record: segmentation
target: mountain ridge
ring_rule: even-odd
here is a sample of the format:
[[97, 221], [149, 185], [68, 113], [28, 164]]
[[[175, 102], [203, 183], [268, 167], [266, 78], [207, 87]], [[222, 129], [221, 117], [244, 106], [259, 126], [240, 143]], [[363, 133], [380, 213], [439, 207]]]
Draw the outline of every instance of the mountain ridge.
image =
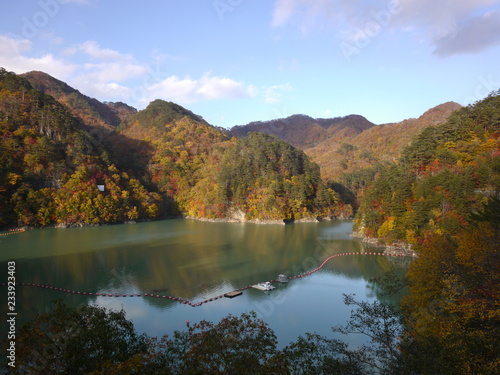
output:
[[35, 89], [53, 97], [62, 104], [68, 107], [73, 115], [80, 118], [88, 127], [95, 128], [101, 128], [102, 130], [111, 131], [132, 114], [137, 113], [137, 109], [121, 102], [115, 103], [105, 103], [90, 97], [82, 93], [78, 90], [70, 86], [66, 83], [53, 77], [46, 73], [39, 71], [32, 71], [19, 75], [28, 80]]
[[[346, 199], [341, 190], [335, 189], [334, 181], [342, 183], [348, 190], [352, 187], [345, 175], [361, 172], [363, 183], [359, 186], [366, 186], [385, 163], [397, 163], [401, 150], [419, 130], [442, 121], [460, 105], [448, 102], [430, 109], [417, 119], [408, 119], [399, 123], [377, 126], [359, 114], [325, 119], [298, 114], [285, 118], [225, 129], [211, 125], [200, 116], [175, 103], [159, 99], [152, 101], [145, 109], [138, 111], [124, 103], [101, 103], [43, 72], [34, 72], [18, 75], [0, 69], [4, 111], [0, 129], [4, 133], [0, 146], [16, 155], [16, 170], [10, 170], [7, 157], [5, 166], [0, 166], [0, 202], [24, 225], [46, 225], [55, 221], [81, 224], [87, 220], [93, 223], [162, 217], [183, 214], [199, 218], [223, 220], [233, 213], [255, 220], [312, 220], [316, 218], [349, 217], [356, 206], [356, 201]], [[113, 193], [100, 194], [95, 188], [97, 181], [106, 185], [106, 190]], [[50, 105], [44, 108], [58, 109], [48, 119], [42, 105]], [[117, 202], [122, 202], [125, 210], [110, 212]], [[306, 170], [293, 165], [299, 160], [311, 167]], [[236, 185], [229, 184], [228, 176], [235, 176]], [[242, 168], [227, 168], [237, 162]], [[254, 160], [248, 165], [244, 157]], [[301, 151], [291, 150], [286, 144]], [[251, 152], [263, 154], [256, 157]], [[15, 144], [24, 145], [16, 149]]]
[[346, 136], [351, 136], [359, 133], [375, 125], [360, 115], [350, 115], [341, 117], [329, 118], [318, 118], [316, 119], [304, 114], [295, 114], [285, 118], [263, 121], [255, 121], [245, 125], [238, 125], [229, 129], [230, 134], [237, 138], [241, 138], [245, 136], [250, 132], [262, 132], [276, 136], [298, 148], [303, 149], [315, 146], [324, 139], [342, 133]]
[[303, 150], [321, 167], [323, 179], [338, 180], [342, 174], [365, 168], [371, 167], [378, 162], [396, 162], [405, 146], [409, 144], [414, 136], [424, 128], [444, 122], [453, 112], [463, 106], [453, 102], [446, 102], [429, 109], [417, 118], [406, 119], [400, 122], [377, 125], [365, 130], [350, 138], [339, 139], [328, 138], [314, 146]]

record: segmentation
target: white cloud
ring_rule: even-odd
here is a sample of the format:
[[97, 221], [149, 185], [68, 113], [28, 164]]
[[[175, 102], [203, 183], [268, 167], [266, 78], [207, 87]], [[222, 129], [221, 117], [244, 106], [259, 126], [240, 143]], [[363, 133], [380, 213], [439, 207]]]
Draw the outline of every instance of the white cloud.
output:
[[9, 37], [4, 35], [0, 35], [0, 58], [5, 59], [14, 57], [20, 55], [25, 52], [31, 49], [32, 45], [31, 41], [27, 39], [17, 39]]
[[142, 100], [148, 102], [157, 98], [168, 99], [181, 102], [179, 103], [191, 103], [196, 101], [197, 82], [188, 77], [181, 79], [174, 75], [147, 87], [141, 88], [146, 95]]
[[64, 43], [64, 39], [61, 37], [55, 37], [50, 40], [50, 43], [57, 45], [62, 45]]
[[[125, 100], [130, 97], [132, 90], [125, 84], [131, 79], [144, 77], [148, 71], [147, 65], [142, 65], [132, 62], [111, 62], [91, 63], [81, 64], [77, 70], [77, 74], [67, 82], [85, 94], [103, 100]], [[132, 106], [136, 103], [130, 103]]]
[[71, 46], [64, 49], [61, 54], [64, 56], [69, 57], [76, 54], [78, 52], [78, 48], [76, 47]]
[[[418, 32], [422, 33], [428, 41], [435, 49], [435, 53], [439, 56], [444, 57], [460, 53], [477, 53], [498, 44], [499, 39], [500, 19], [498, 12], [500, 0], [447, 0], [443, 1], [427, 0], [416, 1], [412, 0], [399, 0], [401, 11], [394, 19], [394, 26], [409, 27]], [[490, 11], [496, 7], [497, 11]]]
[[[141, 77], [147, 74], [149, 67], [134, 62], [131, 56], [121, 54], [113, 50], [100, 48], [95, 42], [86, 42], [79, 46], [66, 48], [62, 53], [63, 58], [50, 54], [44, 54], [40, 56], [28, 56], [32, 49], [32, 42], [27, 39], [16, 39], [0, 34], [0, 65], [6, 69], [20, 74], [28, 71], [37, 70], [45, 72], [57, 78], [65, 81], [87, 95], [99, 98], [127, 98], [132, 90], [119, 83], [134, 78]], [[79, 51], [83, 51], [86, 55], [108, 61], [96, 63], [72, 63], [66, 59], [73, 57]]]
[[80, 49], [85, 53], [90, 56], [94, 58], [102, 60], [115, 61], [129, 61], [133, 60], [132, 56], [120, 53], [111, 49], [106, 48], [102, 48], [94, 41], [88, 41], [80, 45]]
[[[297, 22], [302, 32], [307, 32], [317, 24], [317, 18], [334, 18], [338, 11], [338, 5], [335, 0], [278, 0], [275, 6], [271, 23], [272, 27], [282, 27], [291, 22], [293, 23]], [[299, 17], [299, 21], [295, 20]]]
[[222, 77], [213, 77], [209, 74], [205, 74], [199, 81], [200, 86], [197, 91], [197, 94], [204, 98], [208, 99], [229, 98], [244, 98], [249, 96], [249, 92], [244, 88], [242, 83], [228, 78]]
[[431, 0], [375, 0], [368, 2], [364, 0], [276, 0], [271, 25], [275, 27], [283, 27], [289, 24], [295, 25], [305, 32], [327, 26], [335, 30], [343, 30], [342, 35], [346, 41], [353, 42], [359, 35], [359, 30], [363, 30], [371, 22], [379, 22], [382, 28], [390, 28], [423, 36], [428, 43], [435, 47], [437, 55], [448, 56], [457, 53], [476, 53], [498, 44], [499, 35], [500, 19], [497, 15], [500, 5], [500, 0], [443, 0], [439, 1]]
[[500, 4], [500, 0], [443, 0], [439, 1], [431, 0], [421, 0], [417, 1], [411, 0], [392, 0], [397, 2], [401, 11], [394, 20], [396, 24], [408, 25], [416, 27], [422, 27], [434, 39], [438, 39], [449, 35], [457, 31], [460, 26], [460, 22], [470, 17], [479, 12], [484, 13], [486, 8], [491, 6]]
[[71, 85], [87, 96], [99, 98], [102, 100], [123, 100], [130, 96], [131, 90], [127, 87], [119, 84], [115, 82], [101, 82], [89, 80], [82, 76], [71, 81]]
[[290, 20], [296, 11], [300, 3], [300, 0], [277, 0], [273, 13], [273, 18], [271, 24], [275, 27], [281, 27], [287, 24]]
[[258, 89], [253, 85], [249, 85], [248, 87], [247, 85], [247, 90], [246, 90], [249, 96], [249, 97], [253, 98], [257, 96], [258, 94]]
[[435, 46], [435, 54], [441, 57], [445, 57], [456, 54], [465, 53], [475, 53], [500, 44], [500, 11], [494, 11], [481, 16], [471, 18], [462, 23], [457, 30], [436, 41]]
[[290, 92], [295, 91], [293, 87], [288, 83], [284, 84], [271, 86], [267, 88], [266, 87], [265, 96], [265, 102], [270, 104], [274, 104], [282, 101], [282, 92]]
[[88, 71], [88, 73], [84, 73], [83, 75], [98, 82], [104, 82], [115, 81], [122, 82], [132, 78], [144, 76], [148, 71], [147, 66], [130, 63], [106, 62], [107, 63], [91, 64], [84, 64], [82, 70]]
[[52, 32], [42, 31], [39, 34], [40, 38], [47, 41], [51, 44], [57, 45], [61, 45], [64, 43], [64, 39], [62, 37], [54, 35]]
[[[119, 100], [126, 101], [132, 105], [145, 105], [155, 99], [166, 99], [185, 104], [206, 100], [227, 99], [241, 99], [255, 97], [258, 91], [253, 85], [248, 85], [227, 77], [214, 76], [209, 71], [197, 79], [193, 79], [188, 76], [184, 78], [162, 72], [157, 65], [155, 70], [145, 64], [139, 63], [130, 55], [124, 54], [114, 50], [100, 47], [96, 42], [89, 41], [76, 46], [68, 46], [62, 50], [60, 57], [50, 54], [32, 57], [32, 41], [25, 39], [16, 39], [0, 34], [0, 66], [17, 73], [22, 73], [34, 70], [40, 70], [66, 82], [84, 94], [102, 100]], [[71, 63], [79, 59], [78, 63]]]
[[65, 80], [72, 75], [76, 69], [76, 65], [60, 59], [49, 53], [34, 57], [29, 57], [25, 54], [32, 49], [32, 42], [26, 39], [21, 39], [11, 38], [4, 35], [0, 35], [0, 65], [6, 69], [20, 74], [28, 71], [37, 70], [43, 71], [57, 78]]
[[226, 99], [236, 99], [247, 98], [255, 96], [255, 89], [252, 85], [246, 86], [242, 83], [226, 77], [220, 77], [212, 76], [209, 72], [198, 79], [193, 79], [188, 76], [182, 79], [177, 76], [173, 75], [151, 84], [142, 88], [145, 95], [142, 99], [143, 104], [152, 100], [159, 98], [174, 101], [183, 104], [187, 104], [203, 100]]

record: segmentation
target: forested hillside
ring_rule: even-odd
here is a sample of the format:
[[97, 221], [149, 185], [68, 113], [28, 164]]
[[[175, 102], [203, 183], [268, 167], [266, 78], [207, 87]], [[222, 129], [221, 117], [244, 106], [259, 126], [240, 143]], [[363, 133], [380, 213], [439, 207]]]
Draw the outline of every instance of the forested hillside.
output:
[[319, 167], [310, 161], [304, 153], [285, 142], [264, 133], [249, 133], [247, 137], [232, 143], [226, 148], [210, 156], [219, 160], [215, 162], [206, 163], [201, 171], [202, 177], [184, 201], [186, 205], [185, 209], [190, 215], [211, 218], [231, 217], [235, 219], [242, 216], [247, 220], [258, 220], [285, 221], [327, 219], [338, 217], [348, 217], [352, 215], [352, 208], [342, 203], [337, 195], [321, 181]]
[[323, 178], [332, 181], [339, 181], [355, 191], [358, 192], [358, 183], [362, 185], [367, 182], [365, 177], [376, 172], [383, 165], [388, 162], [396, 162], [404, 148], [411, 142], [411, 138], [427, 127], [445, 122], [454, 110], [461, 108], [458, 103], [449, 102], [437, 106], [428, 110], [418, 118], [405, 120], [401, 122], [374, 126], [349, 138], [339, 139], [330, 138], [325, 140], [314, 147], [303, 150], [321, 167]]
[[[349, 216], [352, 212], [351, 208], [343, 205], [333, 191], [329, 190], [321, 180], [318, 166], [310, 162], [305, 154], [284, 142], [262, 133], [251, 133], [241, 140], [229, 139], [223, 131], [210, 125], [198, 116], [174, 103], [157, 100], [119, 127], [119, 133], [133, 139], [148, 141], [153, 151], [148, 161], [148, 169], [153, 184], [169, 197], [173, 197], [179, 211], [194, 217], [209, 219], [255, 220], [296, 220], [304, 218], [331, 217], [336, 215]], [[138, 154], [141, 150], [137, 150], [132, 154]]]
[[169, 205], [168, 211], [172, 214], [180, 214], [182, 209], [185, 205], [185, 197], [193, 187], [200, 179], [200, 170], [204, 164], [215, 162], [210, 156], [212, 151], [220, 147], [224, 147], [224, 143], [229, 141], [224, 132], [206, 123], [203, 119], [175, 103], [155, 100], [145, 109], [139, 112], [121, 125], [117, 130], [113, 144], [118, 151], [116, 158], [123, 168], [131, 168], [148, 176], [150, 182], [165, 198]]
[[364, 194], [356, 220], [356, 227], [363, 235], [384, 238], [391, 240], [401, 240], [414, 244], [421, 243], [432, 233], [455, 234], [468, 225], [471, 214], [482, 207], [491, 195], [499, 194], [500, 188], [500, 92], [496, 92], [474, 105], [455, 111], [443, 124], [427, 127], [413, 139], [412, 143], [405, 148], [398, 163], [383, 168], [374, 182]]
[[[480, 208], [488, 196], [498, 190], [498, 95], [494, 94], [475, 105], [450, 114], [459, 106], [455, 103], [446, 103], [428, 111], [419, 118], [376, 127], [360, 116], [315, 120], [303, 115], [231, 129], [247, 136], [229, 139], [227, 131], [209, 124], [199, 116], [174, 103], [157, 100], [139, 112], [123, 103], [100, 103], [42, 72], [33, 72], [20, 76], [2, 70], [0, 84], [1, 145], [0, 200], [2, 206], [0, 225], [74, 225], [115, 222], [181, 215], [207, 219], [258, 220], [288, 221], [351, 216], [357, 197], [364, 196], [356, 224], [363, 235], [417, 243], [433, 232], [454, 233], [467, 222], [470, 210]], [[320, 164], [321, 170], [305, 154], [279, 138], [291, 137], [302, 146], [316, 145], [305, 150]], [[248, 131], [254, 128], [276, 133], [277, 137]], [[337, 193], [325, 185], [330, 173], [336, 178], [328, 183]]]
[[[123, 103], [101, 103], [80, 93], [66, 84], [40, 72], [26, 73], [24, 78], [1, 69], [0, 74], [0, 226], [85, 225], [139, 220], [188, 214], [197, 218], [226, 219], [237, 211], [239, 220], [294, 220], [352, 214], [351, 208], [342, 204], [334, 192], [326, 188], [319, 176], [319, 169], [302, 152], [272, 137], [250, 136], [245, 140], [229, 139], [224, 130], [210, 125], [199, 116], [174, 103], [157, 100], [139, 112]], [[238, 163], [246, 175], [240, 175], [231, 166]], [[254, 155], [255, 160], [237, 153], [246, 149], [247, 155]]]
[[231, 135], [240, 138], [244, 137], [250, 132], [261, 132], [273, 135], [302, 150], [312, 147], [327, 139], [332, 139], [338, 141], [344, 139], [351, 138], [375, 125], [362, 116], [356, 115], [326, 119], [314, 119], [305, 115], [294, 115], [286, 118], [267, 121], [263, 122], [259, 121], [250, 123], [246, 125], [236, 126], [230, 129]]
[[[110, 161], [110, 155], [101, 142], [87, 131], [81, 120], [73, 116], [67, 108], [50, 96], [32, 88], [28, 81], [4, 70], [0, 71], [0, 226], [43, 226], [57, 224], [67, 224], [71, 225], [105, 223], [159, 216], [161, 199], [157, 194], [150, 192], [137, 180], [118, 170]], [[98, 185], [105, 185], [105, 192], [99, 191]]]
[[326, 119], [316, 119], [303, 115], [295, 115], [285, 118], [262, 122], [253, 122], [246, 125], [231, 128], [230, 133], [239, 138], [246, 136], [249, 132], [261, 132], [273, 135], [289, 143], [302, 150], [316, 163], [320, 166], [322, 179], [341, 194], [342, 198], [352, 205], [357, 206], [356, 196], [360, 194], [374, 179], [376, 174], [386, 166], [397, 161], [403, 150], [411, 141], [412, 137], [427, 127], [444, 122], [454, 110], [461, 108], [460, 104], [449, 102], [437, 106], [428, 110], [418, 118], [405, 120], [398, 123], [385, 124], [376, 126], [363, 117], [358, 115]]

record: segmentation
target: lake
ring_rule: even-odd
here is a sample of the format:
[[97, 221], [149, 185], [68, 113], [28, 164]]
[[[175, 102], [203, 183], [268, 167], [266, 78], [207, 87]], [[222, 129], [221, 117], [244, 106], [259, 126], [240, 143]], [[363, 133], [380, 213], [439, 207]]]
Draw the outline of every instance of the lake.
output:
[[[232, 299], [224, 298], [195, 307], [164, 298], [143, 297], [144, 293], [179, 297], [196, 303], [251, 284], [276, 279], [279, 274], [296, 275], [317, 268], [328, 256], [349, 252], [361, 253], [375, 251], [359, 240], [351, 237], [352, 221], [340, 221], [283, 225], [262, 225], [246, 223], [219, 223], [180, 219], [162, 221], [83, 228], [30, 230], [22, 233], [0, 236], [0, 269], [2, 283], [7, 280], [7, 261], [15, 261], [15, 276], [18, 283], [35, 283], [77, 291], [97, 293], [143, 294], [141, 297], [118, 297], [79, 295], [35, 287], [21, 286], [16, 287], [16, 306], [18, 326], [35, 314], [51, 311], [54, 299], [62, 299], [67, 305], [94, 304], [108, 308], [125, 310], [127, 318], [133, 321], [138, 332], [154, 336], [186, 329], [186, 319], [193, 323], [202, 320], [217, 322], [226, 315], [254, 311], [274, 329], [281, 348], [308, 331], [332, 337], [331, 326], [347, 322], [351, 309], [343, 304], [342, 293], [355, 294], [357, 299], [372, 300], [378, 298], [379, 290], [370, 280], [394, 267], [404, 273], [409, 260], [390, 257], [358, 254], [332, 258], [323, 268], [309, 276], [291, 280], [286, 284], [275, 283], [276, 289], [266, 292], [254, 289], [245, 289], [242, 295]], [[7, 287], [0, 287], [1, 314], [5, 317], [7, 312]], [[363, 339], [358, 336], [347, 340], [356, 346]]]

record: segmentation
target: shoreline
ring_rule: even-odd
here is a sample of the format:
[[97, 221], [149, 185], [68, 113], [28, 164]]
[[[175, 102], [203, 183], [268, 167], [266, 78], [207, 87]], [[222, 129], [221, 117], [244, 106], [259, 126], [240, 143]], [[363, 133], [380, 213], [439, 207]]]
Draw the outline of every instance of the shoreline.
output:
[[252, 219], [248, 220], [243, 218], [237, 217], [232, 217], [216, 219], [193, 217], [195, 216], [186, 216], [182, 218], [193, 220], [208, 222], [236, 223], [246, 223], [262, 225], [286, 225], [304, 223], [317, 223], [325, 221], [344, 220], [348, 220], [341, 218], [323, 218], [307, 217], [295, 220], [290, 220], [280, 219], [276, 220], [270, 219]]
[[247, 220], [244, 216], [240, 215], [217, 219], [203, 218], [186, 215], [167, 217], [156, 219], [130, 220], [121, 222], [109, 223], [60, 223], [44, 226], [8, 226], [1, 229], [0, 230], [7, 232], [33, 230], [38, 229], [57, 229], [80, 228], [106, 226], [110, 225], [135, 224], [145, 222], [176, 219], [186, 219], [206, 222], [223, 223], [245, 223], [261, 225], [285, 225], [307, 223], [318, 223], [326, 221], [347, 220], [352, 220], [352, 218], [334, 217], [319, 217], [319, 218], [311, 216], [295, 220], [288, 220], [282, 219], [278, 220], [264, 219], [253, 219]]
[[408, 257], [417, 258], [419, 254], [413, 249], [413, 245], [402, 241], [393, 242], [389, 244], [384, 242], [382, 238], [368, 237], [358, 232], [353, 231], [350, 237], [359, 238], [363, 242], [379, 248], [384, 248], [384, 254], [391, 255], [396, 255]]

